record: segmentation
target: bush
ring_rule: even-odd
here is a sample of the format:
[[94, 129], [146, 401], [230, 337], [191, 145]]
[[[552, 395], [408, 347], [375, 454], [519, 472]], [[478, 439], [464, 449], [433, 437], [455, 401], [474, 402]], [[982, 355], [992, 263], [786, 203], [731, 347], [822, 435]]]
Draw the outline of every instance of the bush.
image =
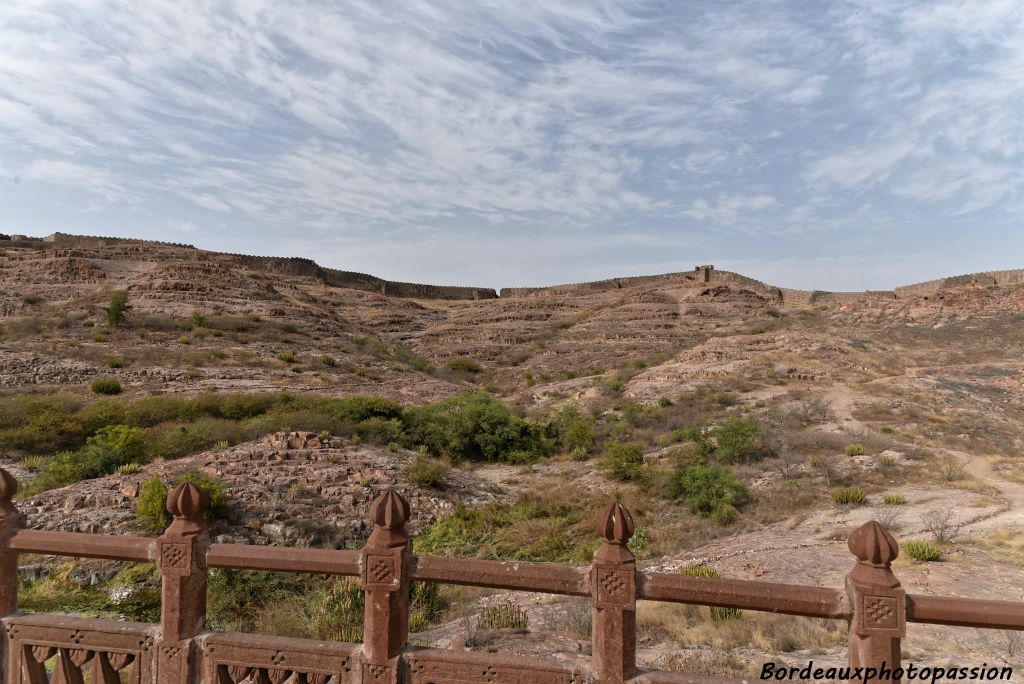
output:
[[915, 560], [923, 562], [936, 561], [940, 559], [942, 552], [940, 547], [930, 542], [922, 540], [908, 540], [902, 544], [902, 549], [906, 555]]
[[566, 405], [557, 411], [549, 427], [549, 432], [556, 441], [562, 451], [574, 453], [580, 448], [586, 453], [594, 446], [596, 439], [594, 431], [595, 421], [592, 417], [581, 415], [578, 408], [573, 405]]
[[132, 463], [137, 463], [143, 458], [145, 451], [145, 438], [142, 430], [124, 425], [102, 427], [95, 435], [87, 439], [86, 447], [78, 451], [65, 451], [57, 454], [39, 470], [39, 476], [32, 482], [31, 491], [42, 491], [66, 485], [85, 479], [100, 477], [113, 473], [120, 467]]
[[188, 401], [168, 396], [150, 396], [133, 401], [125, 410], [127, 424], [143, 428], [154, 426], [167, 421], [179, 420], [185, 416]]
[[840, 505], [859, 505], [863, 504], [867, 501], [867, 497], [863, 489], [856, 487], [843, 487], [837, 489], [832, 492], [832, 499], [835, 504]]
[[423, 406], [409, 408], [405, 413], [405, 419], [412, 439], [424, 445], [436, 456], [458, 459], [497, 461], [507, 461], [513, 452], [524, 452], [539, 457], [547, 454], [549, 450], [536, 426], [515, 416], [503, 402], [479, 393], [461, 395]]
[[702, 457], [698, 456], [678, 468], [669, 485], [669, 493], [672, 498], [682, 499], [691, 512], [700, 516], [726, 520], [735, 518], [734, 511], [747, 502], [749, 495], [747, 487], [737, 480], [731, 470], [725, 467], [710, 464]]
[[294, 352], [287, 351], [285, 352], [281, 352], [276, 355], [276, 358], [281, 361], [287, 363], [295, 363], [297, 358]]
[[600, 541], [593, 532], [593, 521], [606, 501], [602, 498], [580, 500], [579, 494], [567, 494], [561, 499], [525, 495], [512, 503], [491, 502], [479, 508], [469, 509], [458, 503], [452, 513], [440, 517], [420, 532], [414, 540], [414, 550], [418, 554], [512, 560], [555, 562], [589, 562]]
[[166, 528], [170, 521], [170, 515], [166, 509], [166, 500], [168, 493], [168, 489], [159, 478], [154, 477], [144, 482], [141, 488], [136, 507], [136, 519], [145, 530], [154, 533], [161, 533]]
[[113, 378], [102, 378], [94, 380], [89, 387], [93, 393], [105, 395], [114, 395], [122, 393], [122, 387], [119, 381]]
[[112, 369], [119, 369], [124, 367], [125, 363], [122, 358], [113, 358], [108, 360], [107, 366]]
[[[169, 491], [166, 485], [156, 476], [143, 483], [136, 507], [136, 519], [146, 531], [160, 534], [170, 522], [172, 516], [166, 509], [166, 501]], [[229, 517], [229, 500], [223, 483], [207, 476], [189, 472], [177, 479], [176, 484], [183, 482], [191, 482], [206, 494], [210, 501], [210, 505], [203, 513], [204, 520], [209, 520]]]
[[865, 445], [858, 443], [852, 443], [847, 446], [845, 450], [846, 451], [846, 455], [851, 457], [864, 455], [866, 452]]
[[621, 481], [636, 481], [641, 479], [643, 471], [643, 446], [640, 442], [622, 443], [612, 440], [605, 445], [604, 454], [601, 463], [601, 467], [606, 474], [613, 479]]
[[118, 290], [111, 293], [110, 306], [103, 309], [109, 326], [114, 327], [118, 327], [122, 325], [126, 322], [128, 313], [132, 308], [129, 303], [129, 295], [127, 291], [123, 290]]
[[895, 493], [887, 493], [883, 495], [883, 502], [887, 505], [902, 505], [906, 503], [907, 499], [903, 494]]
[[237, 422], [223, 419], [202, 418], [191, 423], [170, 424], [152, 429], [147, 434], [147, 447], [151, 458], [175, 459], [201, 452], [212, 448], [219, 442], [225, 441], [232, 445], [243, 441], [244, 435], [242, 428]]
[[406, 477], [414, 484], [421, 487], [441, 488], [446, 484], [450, 466], [440, 459], [434, 459], [420, 455], [415, 458], [406, 471]]
[[716, 442], [715, 454], [722, 463], [732, 463], [751, 454], [759, 431], [757, 424], [749, 418], [735, 417], [727, 419], [713, 429], [712, 433]]
[[459, 357], [449, 361], [447, 366], [451, 371], [461, 373], [476, 374], [482, 371], [481, 365], [474, 359], [466, 357]]

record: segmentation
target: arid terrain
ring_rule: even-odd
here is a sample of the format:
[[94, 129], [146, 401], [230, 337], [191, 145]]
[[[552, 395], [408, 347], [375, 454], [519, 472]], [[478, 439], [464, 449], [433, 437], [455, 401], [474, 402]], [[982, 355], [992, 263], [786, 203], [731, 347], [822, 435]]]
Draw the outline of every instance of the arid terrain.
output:
[[[792, 291], [707, 266], [681, 273], [532, 289], [443, 288], [396, 283], [317, 267], [310, 261], [225, 255], [177, 245], [58, 236], [51, 241], [0, 239], [0, 463], [22, 481], [21, 506], [33, 528], [152, 535], [161, 521], [145, 514], [146, 492], [190, 472], [222, 495], [222, 513], [211, 522], [220, 541], [358, 548], [367, 535], [366, 506], [382, 487], [396, 483], [412, 502], [416, 549], [428, 553], [580, 563], [597, 547], [592, 525], [600, 507], [616, 494], [632, 509], [639, 528], [631, 546], [644, 566], [669, 571], [704, 563], [728, 577], [840, 587], [854, 560], [844, 545], [849, 530], [868, 519], [880, 520], [900, 540], [932, 544], [939, 559], [917, 560], [904, 547], [895, 570], [909, 592], [1024, 601], [1024, 271], [958, 276], [890, 291], [842, 293]], [[845, 624], [748, 612], [712, 620], [706, 608], [643, 603], [639, 608], [640, 660], [649, 667], [742, 674], [769, 658], [795, 663], [844, 657]], [[415, 642], [580, 657], [589, 650], [589, 610], [583, 602], [445, 587], [423, 599]], [[25, 608], [147, 618], [153, 574], [92, 561], [74, 566], [39, 557], [23, 567]], [[211, 583], [214, 625], [325, 638], [348, 633], [344, 616], [332, 628], [301, 617], [328, 587], [296, 593], [293, 585], [255, 584], [235, 573]], [[1016, 633], [911, 625], [905, 647], [915, 662], [982, 661], [1024, 666], [1024, 639]], [[516, 601], [529, 627], [486, 629], [488, 605]], [[698, 467], [715, 485], [694, 490]]]

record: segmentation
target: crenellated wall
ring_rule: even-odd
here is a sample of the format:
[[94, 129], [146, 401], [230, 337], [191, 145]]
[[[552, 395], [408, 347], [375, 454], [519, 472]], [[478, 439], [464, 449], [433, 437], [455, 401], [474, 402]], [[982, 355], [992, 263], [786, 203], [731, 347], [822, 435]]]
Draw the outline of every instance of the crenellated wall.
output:
[[[299, 257], [280, 257], [225, 253], [216, 253], [249, 268], [316, 278], [330, 286], [364, 290], [395, 297], [428, 299], [471, 300], [589, 293], [673, 281], [691, 283], [695, 286], [706, 284], [729, 284], [750, 288], [785, 305], [804, 306], [819, 304], [844, 304], [868, 300], [900, 299], [926, 295], [944, 288], [967, 285], [990, 286], [1024, 283], [1024, 268], [954, 276], [898, 287], [893, 290], [854, 292], [808, 291], [777, 287], [740, 274], [716, 269], [710, 265], [696, 266], [693, 271], [655, 275], [624, 277], [543, 287], [523, 287], [503, 288], [498, 292], [491, 288], [433, 285], [390, 281], [367, 274], [322, 267], [311, 259]], [[116, 237], [71, 235], [58, 232], [44, 238], [0, 234], [0, 244], [14, 247], [43, 249], [55, 246], [64, 248], [85, 247], [100, 248], [121, 245], [155, 245], [204, 252], [189, 244]]]
[[[390, 281], [366, 274], [321, 267], [311, 259], [299, 257], [276, 257], [226, 253], [215, 253], [220, 256], [230, 258], [240, 265], [255, 269], [316, 278], [331, 286], [371, 291], [390, 296], [408, 298], [463, 300], [494, 299], [499, 295], [494, 289], [458, 286], [443, 286]], [[71, 235], [58, 232], [43, 238], [19, 236], [0, 236], [0, 242], [16, 247], [49, 248], [102, 248], [123, 245], [143, 246], [150, 245], [190, 250], [198, 254], [205, 253], [189, 244], [116, 237]]]

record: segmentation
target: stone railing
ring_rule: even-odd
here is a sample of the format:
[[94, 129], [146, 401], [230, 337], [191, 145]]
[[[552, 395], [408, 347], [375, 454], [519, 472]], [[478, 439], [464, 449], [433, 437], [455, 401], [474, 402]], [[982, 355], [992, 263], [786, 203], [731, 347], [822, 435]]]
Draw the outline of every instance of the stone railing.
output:
[[[636, 600], [697, 604], [846, 620], [849, 624], [849, 662], [852, 667], [899, 668], [906, 622], [1024, 630], [1024, 603], [907, 595], [889, 566], [899, 553], [895, 539], [875, 521], [864, 524], [850, 536], [848, 546], [857, 559], [843, 589], [700, 577], [641, 571], [627, 545], [635, 527], [630, 513], [616, 500], [607, 505], [596, 527], [602, 542], [589, 567], [414, 556], [406, 527], [410, 506], [399, 493], [388, 488], [372, 502], [368, 515], [375, 526], [363, 550], [326, 550], [212, 543], [201, 515], [208, 504], [202, 491], [187, 482], [170, 491], [166, 505], [174, 520], [157, 539], [30, 530], [12, 501], [18, 482], [0, 468], [0, 647], [4, 684], [116, 684], [127, 681], [136, 684], [328, 684], [389, 683], [429, 684], [526, 683], [533, 684], [735, 682], [739, 680], [675, 673], [637, 671], [635, 654]], [[407, 646], [409, 589], [413, 580], [592, 598], [592, 655], [589, 665]], [[210, 632], [205, 625], [208, 568], [357, 576], [366, 595], [363, 644], [349, 644], [247, 634]], [[29, 553], [156, 563], [162, 575], [162, 605], [159, 625], [18, 612], [18, 555]], [[897, 681], [897, 677], [874, 677], [866, 681]]]

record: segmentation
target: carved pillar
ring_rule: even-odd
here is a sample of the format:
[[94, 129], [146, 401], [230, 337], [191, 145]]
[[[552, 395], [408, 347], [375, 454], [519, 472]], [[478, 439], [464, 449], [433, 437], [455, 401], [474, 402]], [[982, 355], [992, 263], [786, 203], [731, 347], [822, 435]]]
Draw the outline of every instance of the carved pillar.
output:
[[614, 499], [605, 509], [597, 526], [597, 531], [603, 542], [595, 554], [591, 571], [593, 672], [596, 683], [622, 683], [636, 674], [636, 558], [627, 546], [635, 528], [631, 513]]
[[156, 542], [157, 560], [162, 576], [161, 633], [157, 654], [157, 684], [189, 684], [196, 681], [192, 640], [205, 626], [208, 575], [206, 557], [210, 542], [207, 527], [201, 516], [209, 504], [207, 496], [194, 483], [186, 482], [179, 485], [169, 492], [166, 505], [173, 518], [172, 523]]
[[361, 580], [365, 595], [363, 650], [363, 682], [398, 682], [398, 658], [406, 644], [408, 631], [408, 607], [410, 584], [408, 564], [411, 553], [411, 542], [405, 527], [410, 511], [408, 502], [396, 491], [389, 488], [377, 497], [370, 506], [369, 516], [375, 527], [362, 551], [361, 562]]
[[[6, 470], [0, 467], [0, 618], [16, 613], [18, 602], [18, 587], [17, 554], [9, 549], [10, 536], [23, 525], [24, 519], [15, 506], [12, 500], [18, 488], [17, 480]], [[13, 658], [10, 651], [6, 630], [0, 629], [0, 679], [13, 668]]]
[[875, 676], [867, 681], [901, 681], [892, 674], [901, 664], [901, 639], [906, 635], [906, 603], [905, 592], [891, 569], [891, 563], [899, 555], [899, 547], [893, 536], [876, 521], [870, 521], [857, 529], [849, 536], [848, 547], [859, 560], [846, 579], [847, 594], [853, 608], [849, 636], [849, 662], [852, 667], [874, 668]]

